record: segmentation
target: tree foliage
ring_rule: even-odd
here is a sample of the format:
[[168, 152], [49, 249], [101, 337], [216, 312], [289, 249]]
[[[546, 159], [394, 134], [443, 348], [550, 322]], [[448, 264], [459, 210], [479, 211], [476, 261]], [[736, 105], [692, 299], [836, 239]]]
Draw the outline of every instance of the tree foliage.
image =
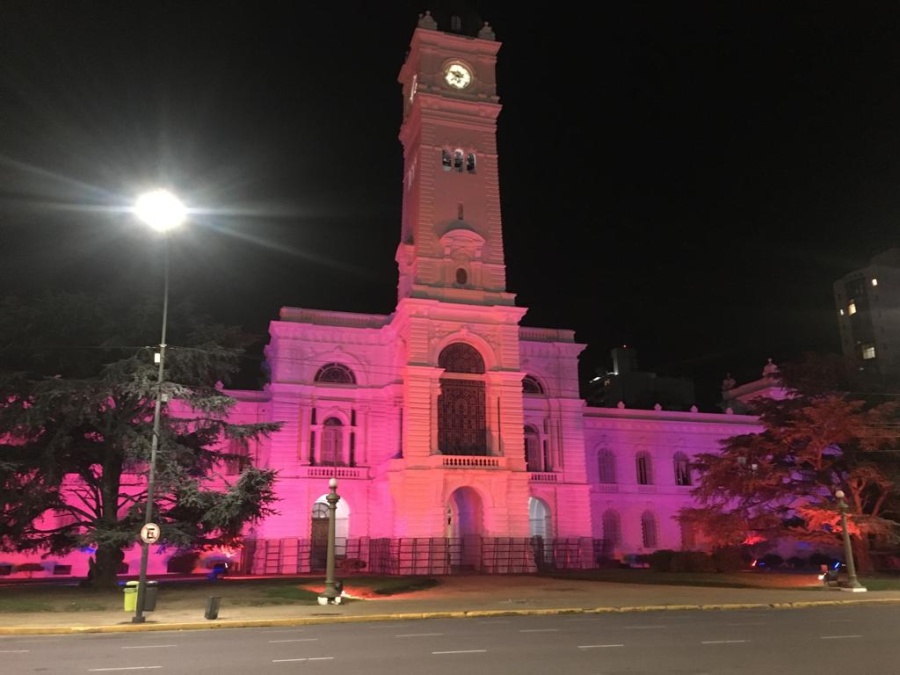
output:
[[0, 549], [63, 554], [82, 547], [96, 547], [95, 578], [101, 584], [113, 584], [123, 549], [135, 543], [145, 514], [154, 402], [158, 390], [164, 399], [156, 465], [154, 519], [162, 525], [161, 543], [182, 547], [238, 541], [245, 526], [273, 512], [275, 472], [248, 466], [232, 477], [222, 475], [227, 462], [245, 463], [247, 451], [255, 441], [277, 429], [277, 424], [231, 424], [229, 414], [236, 401], [223, 393], [222, 386], [238, 368], [240, 356], [249, 339], [238, 330], [214, 324], [185, 307], [172, 309], [163, 383], [157, 384], [158, 368], [154, 361], [161, 321], [160, 306], [73, 294], [54, 294], [33, 299], [3, 298], [0, 308]]
[[762, 540], [774, 541], [784, 536], [831, 545], [840, 544], [840, 519], [834, 494], [840, 488], [847, 494], [850, 532], [860, 571], [871, 570], [870, 543], [894, 543], [897, 529], [894, 508], [900, 484], [897, 457], [899, 424], [897, 399], [861, 379], [850, 364], [838, 357], [806, 355], [795, 363], [786, 365], [778, 377], [786, 397], [758, 399], [752, 404], [762, 430], [722, 440], [720, 452], [700, 454], [694, 462], [700, 478], [693, 492], [700, 506], [682, 511], [681, 517], [700, 526], [715, 545], [731, 545]]

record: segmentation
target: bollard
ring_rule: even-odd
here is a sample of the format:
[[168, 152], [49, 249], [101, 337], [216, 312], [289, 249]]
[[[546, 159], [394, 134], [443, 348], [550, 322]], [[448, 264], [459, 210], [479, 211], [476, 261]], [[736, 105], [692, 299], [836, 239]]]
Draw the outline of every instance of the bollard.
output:
[[220, 597], [212, 596], [208, 598], [205, 614], [205, 618], [208, 620], [214, 620], [218, 618], [219, 607], [220, 603]]

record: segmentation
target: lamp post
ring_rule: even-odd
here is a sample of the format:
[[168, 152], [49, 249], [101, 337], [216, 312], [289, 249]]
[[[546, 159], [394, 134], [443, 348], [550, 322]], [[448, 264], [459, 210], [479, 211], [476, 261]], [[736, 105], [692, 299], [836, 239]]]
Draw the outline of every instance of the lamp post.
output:
[[335, 578], [336, 510], [340, 497], [337, 493], [337, 479], [333, 476], [329, 482], [329, 493], [325, 498], [327, 502], [329, 511], [325, 588], [318, 598], [319, 604], [341, 604], [341, 594], [336, 585]]
[[847, 516], [848, 506], [845, 500], [845, 493], [839, 489], [834, 493], [837, 500], [837, 505], [840, 512], [841, 519], [842, 535], [846, 562], [848, 569], [848, 587], [841, 589], [853, 592], [865, 592], [867, 589], [861, 585], [857, 578], [850, 537], [847, 525]]
[[[166, 342], [169, 287], [169, 245], [167, 233], [182, 224], [186, 215], [186, 209], [175, 196], [164, 190], [159, 190], [142, 195], [137, 201], [134, 211], [138, 218], [151, 227], [164, 235], [164, 284], [161, 335], [158, 353], [155, 358], [158, 368], [154, 408], [153, 425], [147, 485], [147, 497], [145, 515], [145, 529], [153, 523], [153, 510], [157, 453], [159, 444], [161, 409], [163, 398], [162, 386], [164, 373]], [[143, 537], [135, 613], [132, 623], [142, 623], [146, 620], [143, 614], [147, 583], [147, 572], [149, 557], [149, 537]]]

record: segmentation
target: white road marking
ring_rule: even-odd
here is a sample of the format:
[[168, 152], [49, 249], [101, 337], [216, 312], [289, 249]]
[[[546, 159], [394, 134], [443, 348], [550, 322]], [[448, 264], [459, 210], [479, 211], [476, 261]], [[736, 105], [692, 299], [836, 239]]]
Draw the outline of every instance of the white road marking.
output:
[[104, 668], [89, 669], [88, 672], [103, 672], [126, 671], [146, 670], [153, 669], [161, 669], [163, 666], [136, 666], [132, 667]]
[[702, 641], [701, 644], [709, 645], [726, 644], [735, 644], [746, 643], [750, 640], [718, 640], [716, 641]]
[[322, 661], [333, 660], [335, 657], [312, 657], [310, 658], [304, 658], [282, 659], [277, 659], [271, 661], [274, 663], [302, 662], [309, 661]]
[[410, 634], [400, 634], [394, 636], [397, 638], [420, 637], [440, 636], [445, 635], [442, 633], [414, 633]]
[[177, 647], [177, 644], [162, 644], [158, 645], [153, 645], [131, 646], [124, 646], [120, 649], [149, 649], [158, 648]]
[[586, 645], [578, 646], [579, 649], [588, 649], [603, 648], [624, 647], [624, 644], [602, 644], [598, 645]]
[[488, 650], [484, 649], [479, 649], [477, 650], [467, 650], [445, 651], [435, 651], [431, 653], [434, 655], [458, 654], [477, 653], [484, 653]]
[[755, 622], [751, 623], [727, 623], [723, 625], [730, 627], [754, 626], [768, 625], [763, 622]]
[[850, 635], [842, 635], [824, 636], [820, 636], [820, 639], [849, 639], [860, 638], [863, 636], [856, 634]]
[[294, 639], [287, 639], [271, 640], [267, 641], [271, 644], [280, 643], [289, 643], [302, 642], [317, 641], [319, 638], [298, 638]]
[[31, 650], [24, 649], [20, 649], [22, 650], [0, 650], [0, 653], [27, 653]]
[[631, 630], [637, 630], [658, 629], [664, 629], [668, 626], [662, 625], [650, 625], [646, 626], [640, 625], [635, 626], [624, 626], [620, 629]]
[[560, 629], [552, 628], [545, 629], [522, 629], [518, 632], [527, 633], [551, 632], [558, 632]]
[[511, 620], [485, 620], [483, 621], [478, 621], [478, 624], [483, 625], [506, 624], [511, 623]]

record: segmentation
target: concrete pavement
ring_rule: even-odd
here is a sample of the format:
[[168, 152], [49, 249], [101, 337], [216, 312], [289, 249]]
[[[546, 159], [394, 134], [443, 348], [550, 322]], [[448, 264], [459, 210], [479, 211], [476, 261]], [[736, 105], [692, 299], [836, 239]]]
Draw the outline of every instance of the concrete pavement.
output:
[[[856, 593], [818, 586], [803, 590], [745, 589], [624, 584], [556, 579], [528, 576], [461, 576], [442, 578], [439, 587], [395, 596], [363, 599], [346, 598], [341, 605], [289, 605], [243, 606], [229, 603], [227, 583], [210, 589], [222, 599], [217, 620], [204, 619], [206, 606], [167, 606], [164, 590], [160, 592], [156, 611], [146, 613], [146, 623], [131, 624], [131, 614], [124, 611], [0, 613], [0, 635], [52, 634], [203, 629], [242, 627], [289, 626], [317, 623], [401, 620], [414, 620], [439, 617], [458, 617], [679, 610], [720, 610], [750, 608], [788, 609], [824, 605], [871, 603], [900, 603], [900, 590]], [[352, 578], [345, 581], [345, 592], [353, 596]]]

